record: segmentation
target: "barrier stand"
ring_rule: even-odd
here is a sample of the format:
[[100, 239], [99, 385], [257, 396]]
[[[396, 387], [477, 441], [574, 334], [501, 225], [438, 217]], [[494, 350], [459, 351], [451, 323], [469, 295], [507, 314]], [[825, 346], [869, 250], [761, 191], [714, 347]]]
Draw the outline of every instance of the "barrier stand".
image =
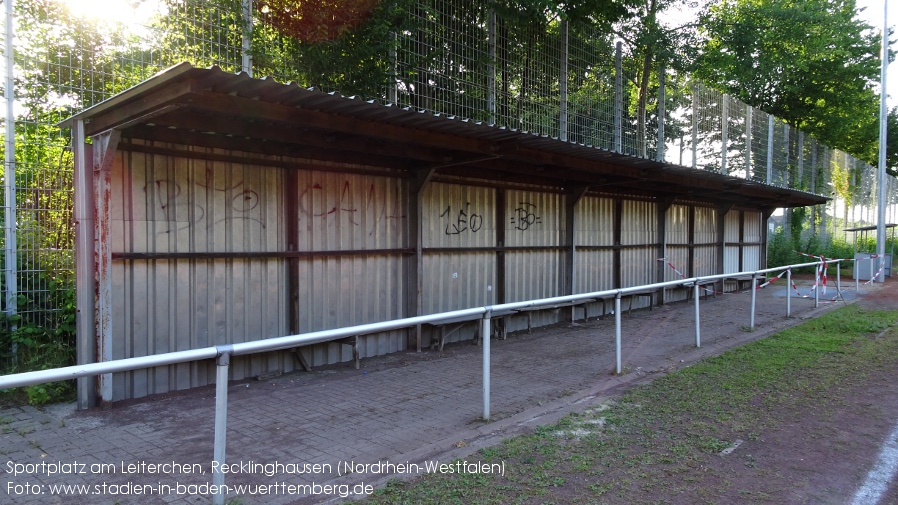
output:
[[490, 417], [490, 342], [491, 338], [490, 334], [491, 320], [490, 322], [491, 311], [487, 310], [482, 320], [481, 333], [481, 337], [483, 352], [483, 420], [488, 421]]
[[701, 345], [700, 334], [700, 313], [699, 304], [700, 300], [699, 289], [699, 284], [696, 279], [694, 286], [694, 298], [695, 332], [695, 345], [698, 349]]
[[614, 307], [615, 323], [615, 335], [616, 357], [616, 374], [620, 375], [622, 371], [621, 352], [621, 294], [619, 290], [615, 297]]
[[219, 471], [213, 471], [213, 479], [214, 493], [212, 499], [213, 505], [223, 505], [225, 496], [223, 492], [224, 488], [225, 473], [219, 470], [225, 462], [226, 448], [227, 418], [228, 383], [230, 351], [220, 351], [216, 359], [216, 393], [213, 459]]

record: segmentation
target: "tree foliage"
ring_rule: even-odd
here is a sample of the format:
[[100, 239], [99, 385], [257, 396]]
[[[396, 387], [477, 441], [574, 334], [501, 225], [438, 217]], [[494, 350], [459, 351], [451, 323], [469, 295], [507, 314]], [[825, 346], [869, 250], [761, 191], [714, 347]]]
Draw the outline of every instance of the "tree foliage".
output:
[[875, 89], [879, 74], [880, 41], [874, 29], [858, 19], [854, 0], [720, 0], [703, 15], [701, 32], [705, 39], [693, 70], [696, 77], [807, 132], [825, 144], [844, 150], [869, 161], [877, 143], [877, 116], [878, 98]]

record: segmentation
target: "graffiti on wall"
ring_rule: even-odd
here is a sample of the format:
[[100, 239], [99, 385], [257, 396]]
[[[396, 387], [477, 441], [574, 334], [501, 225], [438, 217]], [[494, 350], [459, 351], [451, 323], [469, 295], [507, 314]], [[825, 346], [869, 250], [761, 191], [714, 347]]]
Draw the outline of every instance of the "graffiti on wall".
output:
[[537, 206], [527, 202], [520, 202], [518, 207], [513, 211], [510, 217], [510, 223], [516, 230], [523, 231], [531, 229], [534, 225], [542, 223], [542, 219], [538, 212]]
[[353, 226], [362, 226], [364, 220], [369, 223], [368, 235], [374, 234], [381, 223], [405, 219], [406, 215], [403, 209], [399, 186], [390, 185], [386, 192], [378, 192], [375, 184], [369, 184], [367, 190], [359, 190], [353, 187], [352, 181], [344, 180], [337, 192], [319, 182], [311, 182], [299, 192], [299, 208], [302, 216], [310, 220], [343, 220]]
[[439, 216], [445, 224], [444, 235], [459, 235], [468, 231], [475, 233], [479, 231], [483, 225], [483, 218], [482, 214], [474, 213], [469, 213], [470, 203], [466, 202], [463, 207], [453, 210], [452, 206], [447, 206], [445, 210]]
[[[153, 182], [153, 189], [145, 185], [144, 192], [151, 195], [155, 203], [157, 215], [161, 214], [162, 220], [156, 218], [157, 234], [169, 233], [205, 223], [205, 228], [210, 229], [221, 223], [237, 220], [244, 220], [258, 225], [264, 229], [266, 225], [260, 206], [260, 196], [257, 190], [246, 187], [243, 181], [238, 181], [227, 187], [217, 187], [201, 182], [196, 182], [194, 187], [203, 189], [206, 194], [198, 190], [192, 195], [184, 195], [182, 186], [179, 182], [169, 179], [158, 179]], [[221, 217], [215, 216], [208, 220], [206, 205], [211, 193], [211, 200], [217, 203], [223, 200], [224, 206], [216, 211]], [[167, 226], [159, 226], [158, 223], [167, 223]]]

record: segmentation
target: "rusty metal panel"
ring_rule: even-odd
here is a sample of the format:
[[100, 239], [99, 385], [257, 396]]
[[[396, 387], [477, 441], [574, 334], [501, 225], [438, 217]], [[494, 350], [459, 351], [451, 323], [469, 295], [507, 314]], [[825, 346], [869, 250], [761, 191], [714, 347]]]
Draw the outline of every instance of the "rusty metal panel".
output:
[[[621, 245], [648, 245], [657, 243], [657, 217], [656, 204], [653, 202], [633, 200], [624, 200], [622, 208], [621, 235]], [[622, 268], [626, 271], [629, 267], [627, 263], [622, 261]]]
[[556, 193], [545, 193], [514, 190], [508, 190], [506, 194], [506, 201], [505, 246], [510, 247], [537, 246], [555, 246], [560, 245], [565, 234], [564, 203], [564, 196]]
[[300, 251], [329, 251], [391, 249], [408, 247], [408, 227], [406, 211], [409, 197], [408, 182], [403, 179], [322, 171], [299, 171], [297, 179], [299, 242], [298, 246]]
[[610, 198], [605, 198], [588, 196], [581, 199], [576, 208], [576, 233], [575, 238], [577, 245], [598, 246], [611, 246], [614, 242], [614, 200]]
[[445, 183], [431, 183], [426, 186], [423, 192], [423, 210], [421, 218], [423, 223], [422, 244], [424, 248], [457, 248], [494, 247], [496, 243], [496, 222], [495, 218], [496, 198], [496, 189]]

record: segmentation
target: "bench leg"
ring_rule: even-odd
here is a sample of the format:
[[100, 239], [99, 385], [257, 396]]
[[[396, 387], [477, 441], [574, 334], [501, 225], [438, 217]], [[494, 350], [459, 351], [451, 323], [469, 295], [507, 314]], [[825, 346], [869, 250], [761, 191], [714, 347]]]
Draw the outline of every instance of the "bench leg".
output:
[[532, 332], [532, 311], [528, 311], [527, 313], [528, 319], [528, 334], [531, 334]]
[[360, 363], [359, 342], [359, 338], [360, 337], [356, 336], [352, 347], [353, 349], [353, 357], [355, 361], [355, 369], [358, 370], [360, 369]]
[[299, 363], [300, 367], [307, 372], [311, 372], [312, 368], [308, 362], [302, 354], [300, 348], [296, 347], [291, 350], [294, 356], [294, 360]]

